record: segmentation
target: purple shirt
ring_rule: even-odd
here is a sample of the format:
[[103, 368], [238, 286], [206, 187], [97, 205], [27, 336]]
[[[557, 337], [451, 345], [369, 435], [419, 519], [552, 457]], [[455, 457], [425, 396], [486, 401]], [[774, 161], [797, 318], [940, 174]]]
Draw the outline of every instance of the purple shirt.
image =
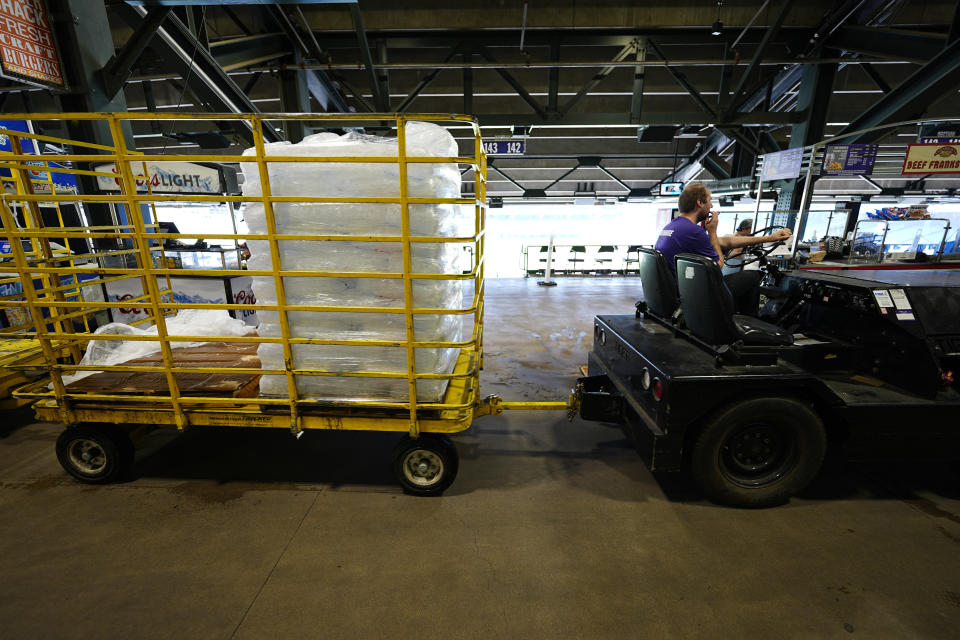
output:
[[662, 229], [655, 245], [655, 249], [663, 255], [671, 270], [675, 273], [675, 256], [680, 253], [689, 253], [701, 255], [718, 261], [719, 257], [710, 242], [708, 234], [704, 228], [684, 217], [678, 216]]

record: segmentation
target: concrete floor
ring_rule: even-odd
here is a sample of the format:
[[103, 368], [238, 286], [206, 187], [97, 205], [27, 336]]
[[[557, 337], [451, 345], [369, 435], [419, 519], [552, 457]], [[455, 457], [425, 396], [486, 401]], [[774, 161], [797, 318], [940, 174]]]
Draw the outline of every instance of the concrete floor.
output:
[[[653, 477], [617, 429], [548, 412], [523, 412], [481, 419], [455, 440], [461, 455], [460, 476], [443, 498], [406, 497], [394, 484], [387, 464], [395, 435], [342, 432], [305, 434], [298, 442], [285, 432], [202, 429], [175, 438], [169, 430], [155, 433], [140, 452], [133, 481], [97, 488], [74, 483], [59, 467], [53, 451], [59, 425], [34, 424], [26, 412], [5, 415], [0, 427], [0, 639], [85, 637], [112, 638], [718, 638], [954, 638], [960, 628], [960, 490], [957, 476], [943, 466], [850, 467], [832, 460], [805, 495], [782, 507], [757, 512], [720, 508], [705, 501], [681, 477]], [[597, 313], [630, 313], [639, 290], [637, 279], [564, 279], [553, 289], [538, 288], [533, 280], [488, 281], [484, 393], [499, 393], [507, 399], [563, 399], [591, 342], [591, 317]]]

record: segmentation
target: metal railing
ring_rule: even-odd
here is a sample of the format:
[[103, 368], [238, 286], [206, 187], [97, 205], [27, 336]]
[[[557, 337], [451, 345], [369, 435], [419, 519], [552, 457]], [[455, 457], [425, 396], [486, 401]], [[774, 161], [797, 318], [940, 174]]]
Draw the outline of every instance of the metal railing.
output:
[[[639, 273], [638, 263], [639, 261], [638, 248], [645, 245], [595, 245], [553, 245], [551, 264], [551, 273], [558, 276], [577, 275], [609, 275], [613, 274], [626, 275]], [[520, 254], [520, 266], [525, 276], [542, 275], [546, 266], [548, 245], [524, 245]]]

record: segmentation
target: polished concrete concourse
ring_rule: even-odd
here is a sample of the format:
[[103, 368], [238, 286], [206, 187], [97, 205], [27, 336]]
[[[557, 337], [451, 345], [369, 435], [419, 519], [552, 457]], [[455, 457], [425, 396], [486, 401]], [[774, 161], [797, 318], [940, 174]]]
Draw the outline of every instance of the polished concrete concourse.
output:
[[[393, 482], [388, 459], [396, 436], [382, 433], [309, 432], [297, 441], [288, 432], [221, 429], [153, 432], [139, 452], [133, 479], [104, 488], [77, 484], [60, 469], [53, 450], [60, 425], [37, 424], [23, 411], [3, 415], [0, 425], [0, 639], [57, 638], [295, 639], [613, 638], [956, 638], [960, 627], [960, 477], [943, 465], [851, 465], [832, 459], [806, 494], [779, 508], [753, 511], [716, 507], [680, 477], [651, 475], [616, 427], [568, 420], [561, 412], [515, 412], [481, 419], [454, 439], [461, 454], [460, 475], [443, 498], [406, 497]], [[486, 362], [481, 391], [513, 400], [564, 400], [590, 347], [594, 313], [631, 313], [640, 288], [635, 278], [569, 278], [548, 289], [529, 278], [487, 282]]]

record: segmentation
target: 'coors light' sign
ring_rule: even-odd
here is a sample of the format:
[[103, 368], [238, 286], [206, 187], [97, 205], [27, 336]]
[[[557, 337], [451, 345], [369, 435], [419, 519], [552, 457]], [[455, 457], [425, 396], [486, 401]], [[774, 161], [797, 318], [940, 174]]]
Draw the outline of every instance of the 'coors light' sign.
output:
[[[220, 177], [220, 172], [215, 168], [193, 163], [169, 161], [147, 162], [148, 177], [143, 175], [142, 162], [130, 162], [135, 172], [136, 191], [145, 192], [149, 189], [157, 193], [191, 193], [212, 194], [221, 193], [225, 190]], [[97, 176], [98, 188], [102, 191], [120, 191], [121, 180], [115, 164], [111, 163], [94, 167], [96, 172], [113, 173], [117, 177]]]
[[39, 86], [62, 88], [64, 84], [60, 60], [46, 8], [42, 0], [0, 0], [0, 76]]

